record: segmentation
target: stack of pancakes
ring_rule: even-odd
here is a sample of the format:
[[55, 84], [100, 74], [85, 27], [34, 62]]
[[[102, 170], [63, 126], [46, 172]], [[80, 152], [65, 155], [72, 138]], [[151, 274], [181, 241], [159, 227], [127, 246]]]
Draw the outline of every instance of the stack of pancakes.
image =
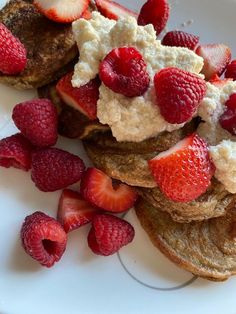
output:
[[58, 108], [59, 118], [59, 133], [70, 138], [82, 138], [87, 153], [96, 167], [102, 170], [112, 177], [135, 187], [141, 197], [136, 206], [136, 213], [143, 227], [149, 235], [154, 245], [171, 260], [181, 267], [197, 275], [211, 280], [220, 281], [226, 280], [230, 276], [236, 274], [236, 210], [234, 209], [236, 197], [225, 190], [221, 184], [214, 178], [206, 193], [194, 201], [186, 203], [176, 203], [166, 198], [157, 187], [148, 167], [147, 161], [163, 151], [167, 150], [189, 134], [195, 131], [198, 125], [198, 119], [194, 120], [181, 129], [170, 133], [165, 132], [154, 138], [149, 139], [139, 143], [125, 142], [117, 142], [111, 133], [108, 126], [100, 124], [98, 120], [92, 121], [76, 110], [69, 107], [61, 101], [55, 89], [56, 81], [65, 73], [72, 70], [78, 53], [72, 34], [71, 25], [61, 25], [48, 20], [36, 11], [31, 1], [11, 0], [7, 6], [0, 12], [0, 19], [23, 43], [26, 47], [28, 52], [28, 63], [24, 72], [17, 76], [0, 75], [0, 82], [6, 83], [19, 88], [38, 88], [39, 96], [50, 98]]

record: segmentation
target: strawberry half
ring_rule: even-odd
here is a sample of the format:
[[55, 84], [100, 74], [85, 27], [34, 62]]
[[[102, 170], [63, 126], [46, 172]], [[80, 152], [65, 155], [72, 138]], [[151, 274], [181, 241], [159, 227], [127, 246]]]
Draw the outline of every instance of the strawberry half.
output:
[[88, 223], [93, 219], [95, 215], [99, 213], [99, 210], [84, 200], [80, 194], [74, 191], [68, 189], [64, 189], [62, 193], [60, 198], [57, 216], [58, 221], [61, 223], [65, 231], [69, 232], [78, 228]]
[[81, 193], [84, 198], [92, 204], [104, 210], [117, 213], [126, 211], [131, 208], [134, 204], [137, 198], [137, 194], [133, 188], [127, 185], [122, 183], [118, 184], [113, 184], [112, 179], [99, 169], [93, 168], [88, 168], [83, 177], [81, 181]]
[[51, 1], [45, 0], [34, 0], [34, 4], [39, 11], [48, 18], [56, 22], [63, 23], [70, 23], [76, 20], [81, 17], [84, 12], [88, 8], [90, 0], [75, 0], [71, 1], [65, 0], [55, 0]]
[[99, 12], [106, 17], [110, 19], [118, 20], [120, 17], [131, 16], [132, 16], [137, 19], [138, 18], [138, 14], [117, 3], [109, 0], [95, 0], [96, 5]]
[[206, 79], [209, 80], [216, 74], [220, 76], [222, 74], [229, 63], [231, 59], [231, 51], [229, 47], [223, 44], [211, 44], [207, 45], [201, 45], [196, 49], [196, 53], [204, 59], [204, 66], [202, 72], [205, 76]]
[[72, 86], [71, 82], [73, 73], [69, 73], [62, 77], [59, 81], [56, 86], [57, 91], [64, 102], [68, 105], [78, 110], [86, 116], [91, 120], [95, 120], [97, 117], [97, 102], [99, 98], [99, 90], [100, 82], [98, 78], [93, 79], [88, 83], [78, 88]]
[[223, 88], [225, 85], [231, 81], [233, 81], [233, 79], [231, 78], [220, 79], [220, 78], [216, 73], [211, 79], [209, 82], [215, 86], [219, 88]]
[[166, 151], [159, 154], [159, 155], [148, 162], [151, 171], [161, 191], [170, 199], [177, 202], [188, 202], [195, 199], [205, 192], [210, 184], [215, 168], [210, 159], [207, 144], [204, 140], [194, 133], [176, 144], [175, 146]]

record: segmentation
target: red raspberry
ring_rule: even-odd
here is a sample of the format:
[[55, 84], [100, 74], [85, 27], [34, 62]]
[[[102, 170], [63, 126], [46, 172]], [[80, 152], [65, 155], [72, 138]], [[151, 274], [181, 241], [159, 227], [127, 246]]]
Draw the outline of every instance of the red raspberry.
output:
[[162, 44], [166, 46], [184, 47], [194, 51], [199, 42], [199, 37], [195, 35], [181, 31], [171, 31], [167, 33], [162, 40]]
[[192, 134], [178, 143], [173, 147], [166, 151], [159, 154], [154, 158], [148, 162], [151, 171], [158, 185], [163, 193], [170, 199], [176, 202], [188, 202], [194, 200], [205, 192], [209, 186], [215, 170], [215, 168], [210, 159], [207, 145], [205, 141], [196, 134]]
[[157, 103], [160, 109], [161, 114], [167, 122], [174, 124], [180, 124], [187, 121], [192, 118], [205, 94], [207, 88], [206, 83], [203, 79], [198, 76], [194, 74], [174, 67], [169, 67], [171, 68], [166, 68], [157, 73], [154, 78], [154, 82], [156, 93], [157, 99]]
[[60, 260], [66, 248], [67, 240], [67, 234], [59, 223], [53, 218], [43, 213], [38, 211], [26, 217], [22, 226], [21, 231], [21, 236], [22, 244], [27, 254], [39, 262], [42, 266], [51, 267]]
[[25, 48], [18, 38], [14, 37], [14, 36], [6, 27], [6, 26], [1, 23], [0, 24], [0, 71], [4, 73], [5, 74], [11, 74], [9, 75], [17, 74], [23, 71], [26, 66], [27, 60], [27, 53]]
[[18, 104], [14, 107], [12, 117], [15, 124], [25, 137], [29, 139], [34, 146], [44, 147], [51, 146], [55, 144], [57, 140], [57, 112], [55, 107], [51, 101], [47, 99], [35, 99]]
[[143, 25], [152, 24], [158, 36], [161, 32], [162, 32], [166, 25], [169, 17], [170, 9], [168, 2], [165, 0], [149, 0], [142, 6], [138, 19], [138, 23], [139, 25]]
[[225, 74], [225, 78], [233, 78], [231, 79], [236, 80], [236, 60], [234, 60], [227, 66]]
[[92, 227], [88, 235], [88, 244], [91, 249], [95, 254], [107, 256], [116, 253], [122, 247], [126, 245], [132, 241], [135, 235], [134, 228], [126, 221], [117, 217], [106, 214], [96, 215], [92, 222]]
[[85, 166], [82, 160], [77, 156], [63, 150], [55, 148], [47, 148], [49, 149], [44, 149], [34, 152], [32, 158], [32, 179], [35, 184], [40, 190], [45, 192], [54, 191], [65, 188], [70, 185], [79, 182], [85, 169]]
[[101, 63], [99, 72], [100, 78], [105, 85], [109, 88], [116, 93], [119, 93], [125, 96], [130, 97], [140, 96], [144, 94], [148, 88], [150, 80], [149, 75], [146, 70], [146, 64], [141, 54], [135, 48], [131, 47], [114, 48], [104, 59]]
[[229, 99], [225, 104], [226, 108], [227, 107], [225, 111], [222, 115], [219, 120], [219, 122], [222, 128], [226, 130], [233, 135], [236, 135], [236, 93], [235, 93], [231, 95]]
[[0, 166], [7, 168], [12, 167], [18, 168], [27, 171], [31, 168], [31, 153], [33, 148], [31, 144], [22, 134], [19, 133], [0, 140]]

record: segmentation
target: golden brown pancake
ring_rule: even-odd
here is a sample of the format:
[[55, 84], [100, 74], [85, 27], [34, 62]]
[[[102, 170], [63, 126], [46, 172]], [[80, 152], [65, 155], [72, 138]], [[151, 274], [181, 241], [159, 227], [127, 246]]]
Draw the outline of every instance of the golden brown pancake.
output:
[[19, 89], [23, 89], [36, 88], [44, 85], [52, 81], [65, 74], [65, 70], [64, 66], [74, 59], [78, 54], [78, 50], [72, 34], [72, 28], [70, 24], [62, 24], [51, 21], [39, 13], [34, 6], [31, 1], [17, 0], [11, 0], [0, 12], [0, 22], [4, 23], [11, 31], [23, 43], [27, 50], [27, 65], [25, 69], [21, 74], [12, 76], [1, 74], [0, 77], [0, 82], [13, 86]]
[[171, 217], [167, 212], [160, 211], [145, 201], [140, 199], [136, 206], [136, 213], [142, 226], [148, 234], [152, 242], [163, 254], [180, 267], [196, 275], [209, 280], [218, 281], [223, 281], [236, 274], [236, 210], [233, 205], [228, 207], [226, 215], [222, 217], [206, 220], [202, 222], [182, 223], [174, 222]]

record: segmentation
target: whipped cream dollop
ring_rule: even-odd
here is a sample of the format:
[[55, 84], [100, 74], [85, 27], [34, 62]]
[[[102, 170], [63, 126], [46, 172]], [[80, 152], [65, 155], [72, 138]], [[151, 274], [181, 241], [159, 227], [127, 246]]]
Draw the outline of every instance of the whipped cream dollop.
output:
[[119, 141], [128, 141], [139, 142], [151, 137], [153, 137], [164, 131], [172, 131], [181, 128], [185, 124], [170, 124], [164, 120], [157, 105], [153, 81], [154, 74], [164, 68], [173, 66], [196, 74], [200, 73], [203, 66], [203, 59], [190, 50], [185, 48], [171, 47], [163, 46], [160, 41], [156, 39], [156, 32], [151, 24], [144, 26], [138, 26], [135, 18], [131, 17], [120, 18], [117, 22], [104, 17], [97, 12], [93, 12], [91, 20], [80, 19], [73, 23], [73, 32], [79, 48], [80, 54], [79, 62], [75, 67], [74, 75], [72, 81], [73, 86], [78, 87], [85, 84], [98, 75], [100, 63], [103, 59], [113, 48], [125, 46], [129, 46], [136, 47], [142, 55], [147, 65], [147, 70], [151, 78], [151, 82], [149, 88], [145, 94], [139, 97], [128, 98], [112, 91], [103, 84], [101, 84], [99, 98], [97, 106], [97, 115], [100, 122], [109, 125], [115, 138]]

